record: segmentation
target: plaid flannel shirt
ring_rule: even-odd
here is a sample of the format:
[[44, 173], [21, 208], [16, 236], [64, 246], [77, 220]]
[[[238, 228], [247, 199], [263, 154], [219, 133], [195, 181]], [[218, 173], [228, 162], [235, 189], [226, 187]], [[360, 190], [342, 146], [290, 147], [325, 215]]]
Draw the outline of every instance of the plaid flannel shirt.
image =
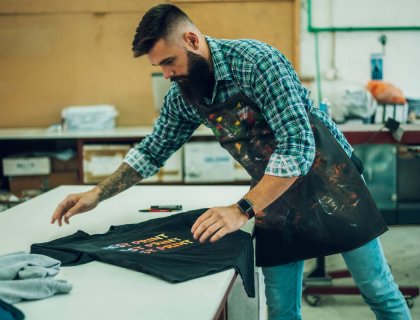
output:
[[[315, 146], [313, 134], [307, 116], [309, 111], [326, 125], [349, 156], [351, 156], [352, 149], [345, 138], [330, 118], [317, 108], [313, 108], [313, 104], [309, 97], [309, 91], [302, 86], [292, 66], [285, 56], [276, 49], [266, 44], [253, 40], [225, 40], [206, 37], [207, 42], [210, 47], [216, 81], [211, 100], [204, 101], [209, 105], [214, 105], [225, 101], [235, 94], [241, 91], [257, 104], [275, 135], [277, 146], [268, 163], [265, 173], [271, 175], [282, 177], [289, 177], [305, 175], [311, 167], [315, 154]], [[194, 106], [186, 103], [183, 99], [176, 83], [173, 83], [164, 100], [160, 115], [154, 125], [152, 133], [148, 135], [135, 147], [130, 150], [124, 160], [144, 178], [151, 176], [156, 173], [169, 157], [184, 144], [203, 121]]]

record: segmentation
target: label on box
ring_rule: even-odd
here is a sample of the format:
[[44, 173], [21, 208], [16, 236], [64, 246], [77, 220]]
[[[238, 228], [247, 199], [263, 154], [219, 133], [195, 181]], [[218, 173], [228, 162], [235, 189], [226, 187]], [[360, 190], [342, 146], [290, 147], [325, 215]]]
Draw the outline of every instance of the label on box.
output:
[[113, 173], [121, 164], [126, 154], [131, 146], [129, 145], [83, 145], [83, 183], [98, 183]]
[[115, 154], [117, 155], [109, 156], [93, 155], [87, 165], [85, 169], [89, 171], [94, 176], [102, 176], [112, 174], [121, 164], [123, 159], [123, 155], [119, 154]]
[[231, 182], [235, 180], [235, 175], [234, 160], [228, 152], [220, 146], [218, 142], [192, 142], [185, 144], [184, 150], [184, 158], [185, 182]]
[[50, 159], [47, 157], [23, 157], [15, 158], [9, 157], [11, 158], [3, 158], [3, 176], [13, 176], [36, 175], [43, 175], [51, 173], [51, 168]]

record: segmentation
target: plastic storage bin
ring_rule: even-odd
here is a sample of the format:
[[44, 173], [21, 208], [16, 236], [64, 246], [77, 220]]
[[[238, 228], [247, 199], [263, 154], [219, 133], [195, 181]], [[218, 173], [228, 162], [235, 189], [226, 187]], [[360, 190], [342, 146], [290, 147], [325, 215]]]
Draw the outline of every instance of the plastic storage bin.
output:
[[115, 128], [116, 122], [116, 118], [118, 113], [114, 105], [96, 105], [94, 106], [71, 106], [67, 107], [62, 110], [62, 115], [64, 130], [71, 131], [80, 131], [103, 130], [107, 130]]

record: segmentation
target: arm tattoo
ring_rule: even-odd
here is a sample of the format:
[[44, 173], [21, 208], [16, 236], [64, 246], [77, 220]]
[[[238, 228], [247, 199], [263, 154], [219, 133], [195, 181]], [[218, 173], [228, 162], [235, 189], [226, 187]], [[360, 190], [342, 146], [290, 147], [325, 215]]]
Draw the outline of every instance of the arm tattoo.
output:
[[99, 201], [105, 200], [123, 191], [140, 182], [142, 178], [137, 172], [126, 163], [122, 163], [118, 169], [110, 176], [96, 186], [100, 189], [99, 197]]

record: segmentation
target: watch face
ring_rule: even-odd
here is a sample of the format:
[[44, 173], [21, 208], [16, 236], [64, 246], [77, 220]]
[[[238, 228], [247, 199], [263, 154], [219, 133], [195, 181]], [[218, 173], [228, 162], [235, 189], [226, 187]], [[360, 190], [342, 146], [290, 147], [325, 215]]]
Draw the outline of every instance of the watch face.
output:
[[252, 205], [246, 200], [245, 199], [241, 199], [238, 203], [239, 208], [245, 212], [248, 212], [251, 208], [252, 210]]
[[240, 210], [247, 214], [249, 218], [252, 218], [255, 214], [251, 203], [246, 199], [242, 199], [238, 201], [237, 204]]

